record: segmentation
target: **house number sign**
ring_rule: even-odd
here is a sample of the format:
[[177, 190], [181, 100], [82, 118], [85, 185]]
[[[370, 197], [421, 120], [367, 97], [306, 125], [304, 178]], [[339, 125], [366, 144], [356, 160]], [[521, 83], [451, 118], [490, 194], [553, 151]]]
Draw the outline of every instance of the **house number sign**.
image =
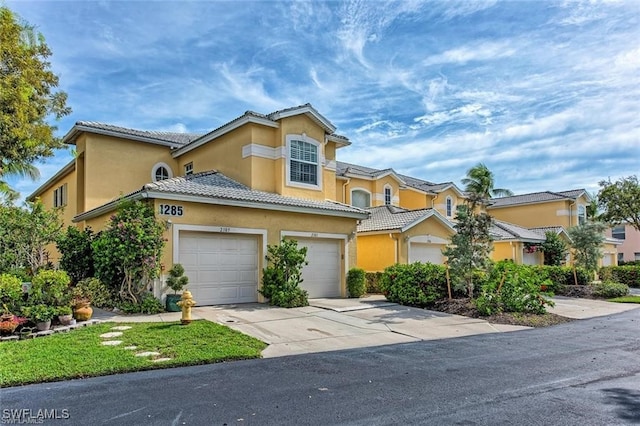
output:
[[159, 214], [161, 215], [174, 216], [183, 216], [184, 211], [183, 206], [179, 205], [164, 204], [160, 204], [159, 207]]

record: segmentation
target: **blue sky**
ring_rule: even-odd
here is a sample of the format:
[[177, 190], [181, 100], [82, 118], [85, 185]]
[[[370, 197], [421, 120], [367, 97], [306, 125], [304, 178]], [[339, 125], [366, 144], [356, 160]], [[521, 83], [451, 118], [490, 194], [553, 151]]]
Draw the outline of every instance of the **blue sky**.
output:
[[[73, 113], [57, 123], [61, 137], [80, 119], [148, 130], [207, 132], [250, 110], [265, 113], [309, 102], [338, 127], [337, 132], [348, 137], [353, 145], [338, 152], [339, 160], [380, 168], [392, 167], [399, 172], [435, 182], [455, 181], [458, 185], [469, 167], [482, 161], [495, 173], [497, 185], [518, 193], [579, 188], [597, 192], [599, 180], [640, 174], [640, 1], [439, 1], [255, 2], [25, 1], [6, 1], [7, 6], [40, 30], [52, 50], [51, 67], [60, 77], [60, 88], [68, 93]], [[14, 180], [10, 181], [25, 197], [72, 158], [66, 150], [40, 164], [41, 181]]]

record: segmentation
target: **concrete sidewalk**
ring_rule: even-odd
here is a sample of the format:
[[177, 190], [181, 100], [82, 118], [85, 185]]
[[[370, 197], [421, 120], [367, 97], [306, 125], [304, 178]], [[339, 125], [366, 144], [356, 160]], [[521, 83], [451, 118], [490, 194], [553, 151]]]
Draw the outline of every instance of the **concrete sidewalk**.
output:
[[[380, 294], [357, 299], [312, 299], [307, 307], [289, 309], [254, 303], [250, 304], [198, 307], [193, 309], [193, 319], [204, 319], [225, 325], [266, 342], [270, 346], [262, 352], [264, 357], [272, 357], [421, 341], [490, 333], [524, 330], [529, 327], [495, 324], [483, 320], [404, 306], [389, 302]], [[567, 317], [580, 319], [613, 314], [640, 307], [633, 304], [620, 304], [603, 301], [555, 297], [556, 306], [548, 311]], [[166, 313], [155, 315], [119, 315], [104, 311], [96, 310], [95, 318], [120, 322], [179, 321], [181, 313]]]

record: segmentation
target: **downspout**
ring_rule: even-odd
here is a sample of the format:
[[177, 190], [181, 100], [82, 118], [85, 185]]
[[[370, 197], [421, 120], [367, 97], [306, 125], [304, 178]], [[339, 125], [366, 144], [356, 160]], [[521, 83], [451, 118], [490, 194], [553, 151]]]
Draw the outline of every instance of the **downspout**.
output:
[[570, 204], [569, 209], [569, 218], [570, 220], [569, 227], [572, 227], [572, 219], [573, 217], [572, 212], [572, 208], [571, 207], [576, 205], [577, 201], [577, 199], [572, 203]]
[[398, 238], [394, 238], [394, 237], [392, 233], [389, 233], [389, 237], [393, 240], [394, 240], [395, 245], [394, 256], [394, 263], [398, 263], [399, 255], [399, 242]]
[[516, 261], [516, 249], [513, 243], [513, 241], [510, 241], [510, 245], [512, 249], [512, 258], [515, 263]]
[[343, 203], [346, 204], [347, 204], [346, 199], [346, 187], [350, 182], [351, 179], [349, 178], [348, 177], [346, 181], [343, 185]]

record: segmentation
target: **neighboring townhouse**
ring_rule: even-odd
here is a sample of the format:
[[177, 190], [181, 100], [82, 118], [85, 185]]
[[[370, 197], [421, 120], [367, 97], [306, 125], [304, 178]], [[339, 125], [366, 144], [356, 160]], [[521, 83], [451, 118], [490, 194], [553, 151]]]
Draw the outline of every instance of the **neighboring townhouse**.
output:
[[[486, 207], [487, 213], [494, 217], [497, 223], [502, 222], [513, 224], [535, 232], [539, 229], [552, 228], [556, 230], [561, 229], [561, 233], [567, 237], [566, 230], [571, 227], [587, 222], [587, 206], [591, 201], [589, 194], [583, 189], [572, 190], [555, 192], [549, 191], [530, 193], [492, 199], [490, 204]], [[606, 238], [602, 251], [603, 255], [600, 264], [604, 266], [617, 264], [617, 246], [622, 242], [613, 238]], [[521, 256], [519, 251], [511, 258], [517, 262], [521, 257], [524, 263], [525, 256], [530, 250], [523, 246], [523, 252]], [[502, 257], [506, 252], [502, 250], [494, 252], [493, 259], [498, 260], [509, 257]], [[542, 265], [542, 258], [538, 256], [537, 261]], [[533, 256], [529, 256], [527, 262], [533, 261]], [[544, 231], [542, 235], [544, 242]]]
[[[306, 104], [265, 115], [249, 111], [236, 119], [204, 135], [141, 131], [93, 122], [78, 122], [64, 137], [64, 143], [75, 145], [76, 158], [31, 195], [30, 199], [40, 197], [47, 207], [64, 207], [65, 225], [75, 223], [80, 229], [90, 225], [94, 230], [101, 230], [117, 207], [119, 199], [145, 200], [153, 206], [158, 217], [166, 221], [166, 245], [162, 260], [165, 272], [175, 263], [182, 263], [190, 280], [189, 287], [199, 305], [261, 301], [258, 292], [268, 244], [276, 245], [284, 238], [291, 238], [308, 248], [308, 264], [303, 271], [303, 286], [312, 298], [346, 296], [345, 278], [348, 269], [356, 264], [355, 234], [358, 222], [369, 217], [367, 211], [335, 201], [336, 187], [336, 150], [351, 143], [345, 137], [335, 134], [335, 126], [310, 105]], [[164, 290], [158, 283], [154, 291], [158, 297]]]
[[623, 224], [614, 227], [607, 230], [607, 237], [620, 241], [620, 244], [617, 248], [617, 257], [618, 263], [622, 261], [627, 262], [636, 261], [640, 261], [640, 231], [636, 230], [633, 226], [627, 224]]

